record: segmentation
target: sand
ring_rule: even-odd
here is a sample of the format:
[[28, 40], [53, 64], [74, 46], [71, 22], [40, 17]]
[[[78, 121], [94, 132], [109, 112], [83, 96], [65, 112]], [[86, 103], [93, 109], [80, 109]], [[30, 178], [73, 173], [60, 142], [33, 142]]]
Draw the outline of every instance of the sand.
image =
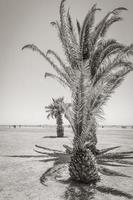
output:
[[[45, 136], [56, 136], [56, 131], [54, 127], [52, 128], [45, 128], [33, 129], [29, 128], [13, 129], [1, 129], [0, 132], [0, 200], [67, 200], [65, 199], [73, 200], [73, 199], [77, 200], [81, 199], [85, 200], [89, 199], [87, 196], [87, 190], [76, 189], [72, 192], [72, 186], [53, 181], [49, 181], [47, 186], [42, 185], [40, 182], [40, 178], [47, 169], [53, 165], [53, 162], [43, 163], [44, 158], [40, 157], [39, 154], [34, 151], [34, 145], [37, 144], [43, 146], [60, 150], [63, 150], [63, 144], [71, 145], [72, 141], [72, 133], [70, 128], [65, 128], [65, 138], [49, 138]], [[121, 145], [120, 150], [133, 150], [133, 130], [110, 130], [102, 129], [98, 131], [98, 147], [102, 148], [114, 146]], [[104, 177], [104, 175], [100, 184], [118, 189], [124, 191], [133, 195], [133, 178]], [[97, 191], [95, 195], [95, 200], [108, 200], [127, 199], [123, 197], [105, 194]], [[128, 175], [133, 175], [133, 167], [124, 168], [122, 167], [116, 169]], [[80, 190], [80, 195], [76, 196], [76, 190]], [[4, 157], [7, 156], [12, 156], [12, 154], [19, 157]], [[20, 157], [23, 156], [28, 156], [29, 157]]]

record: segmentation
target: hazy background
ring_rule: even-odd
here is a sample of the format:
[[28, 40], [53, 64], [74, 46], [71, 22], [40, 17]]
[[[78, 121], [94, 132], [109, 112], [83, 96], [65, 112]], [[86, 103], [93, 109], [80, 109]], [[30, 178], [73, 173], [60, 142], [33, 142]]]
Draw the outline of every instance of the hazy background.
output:
[[[49, 23], [59, 18], [59, 8], [60, 0], [0, 0], [0, 124], [52, 124], [56, 121], [46, 119], [45, 106], [51, 102], [51, 97], [65, 96], [65, 101], [70, 101], [70, 93], [68, 89], [65, 89], [55, 81], [51, 79], [44, 79], [44, 74], [46, 71], [53, 72], [52, 68], [40, 55], [29, 50], [21, 51], [22, 46], [29, 43], [33, 43], [40, 47], [45, 53], [47, 49], [56, 50], [62, 57], [63, 55], [61, 45], [60, 45], [56, 31]], [[128, 44], [133, 43], [133, 1], [129, 0], [102, 0], [98, 1], [88, 0], [67, 0], [67, 7], [70, 7], [70, 11], [74, 17], [74, 21], [77, 17], [81, 23], [89, 8], [96, 2], [102, 10], [97, 16], [97, 20], [101, 18], [108, 11], [116, 7], [121, 6], [127, 7], [129, 11], [121, 13], [125, 20], [112, 26], [108, 33], [108, 37], [117, 39], [121, 42]], [[133, 73], [128, 75], [125, 81], [112, 97], [112, 98], [107, 104], [105, 108], [105, 121], [101, 122], [101, 124], [125, 124], [129, 125], [133, 124]]]

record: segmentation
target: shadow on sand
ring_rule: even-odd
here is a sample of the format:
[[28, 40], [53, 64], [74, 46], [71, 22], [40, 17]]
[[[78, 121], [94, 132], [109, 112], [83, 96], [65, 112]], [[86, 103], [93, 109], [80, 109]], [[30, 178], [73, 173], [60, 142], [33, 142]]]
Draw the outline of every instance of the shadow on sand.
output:
[[60, 139], [65, 138], [69, 138], [66, 136], [61, 137], [53, 136], [45, 136], [42, 138], [54, 138], [58, 139], [56, 138]]
[[[90, 200], [95, 199], [96, 195], [98, 195], [97, 192], [100, 192], [101, 194], [112, 195], [119, 197], [123, 197], [129, 199], [133, 199], [133, 195], [127, 193], [116, 188], [110, 187], [100, 182], [97, 184], [92, 183], [91, 185], [87, 184], [79, 183], [72, 181], [69, 176], [68, 164], [70, 160], [70, 155], [65, 152], [36, 145], [35, 146], [37, 149], [33, 149], [40, 155], [6, 155], [6, 157], [27, 158], [44, 158], [40, 160], [37, 161], [46, 163], [44, 162], [54, 161], [53, 166], [43, 173], [41, 177], [40, 178], [40, 183], [44, 185], [45, 186], [50, 186], [51, 182], [57, 189], [58, 187], [60, 191], [60, 187], [61, 185], [64, 189], [62, 191], [62, 200]], [[107, 155], [107, 149], [101, 151], [105, 153], [102, 156], [102, 154], [97, 158], [98, 160], [98, 164], [100, 168], [100, 173], [107, 176], [130, 177], [114, 170], [108, 168], [104, 168], [107, 166], [118, 167], [122, 167], [133, 166], [133, 162], [128, 159], [133, 157], [129, 155], [133, 153], [133, 151], [129, 152], [122, 152], [108, 153]], [[114, 149], [114, 147], [112, 148], [108, 148], [108, 150], [110, 149]]]
[[[93, 184], [89, 185], [89, 184], [78, 183], [71, 180], [69, 176], [68, 164], [70, 160], [70, 153], [69, 155], [65, 152], [58, 151], [54, 149], [50, 149], [43, 147], [37, 146], [36, 144], [36, 147], [43, 150], [43, 152], [39, 151], [39, 153], [41, 153], [48, 154], [44, 151], [49, 151], [48, 155], [50, 156], [48, 159], [52, 156], [51, 160], [48, 161], [54, 161], [53, 167], [49, 168], [40, 178], [40, 183], [44, 185], [45, 186], [51, 184], [51, 182], [60, 189], [60, 184], [65, 185], [62, 196], [64, 200], [89, 200], [94, 199], [98, 192], [102, 194], [111, 195], [119, 197], [123, 197], [129, 199], [133, 199], [133, 195], [127, 193], [123, 191], [116, 188], [110, 187], [101, 182], [97, 184]], [[132, 156], [129, 155], [133, 153], [133, 151], [127, 152], [122, 152], [106, 153], [109, 151], [120, 147], [110, 147], [112, 148], [102, 149], [103, 156], [102, 153], [98, 158], [98, 163], [100, 171], [100, 173], [104, 175], [105, 176], [112, 176], [131, 178], [131, 177], [120, 172], [107, 168], [106, 167], [106, 166], [119, 167], [129, 167], [133, 166], [133, 162], [126, 159], [132, 159]], [[42, 162], [47, 162], [47, 160], [39, 160]]]
[[[53, 168], [48, 169], [40, 178], [40, 182], [45, 186], [48, 186], [50, 181], [52, 181], [55, 186], [60, 188], [60, 184], [61, 184], [65, 185], [64, 190], [62, 195], [62, 199], [65, 200], [90, 200], [95, 199], [97, 192], [108, 195], [113, 195], [119, 197], [124, 197], [128, 199], [133, 199], [133, 197], [132, 195], [118, 189], [111, 187], [106, 186], [98, 183], [97, 185], [95, 184], [90, 184], [92, 185], [80, 183], [72, 181], [70, 178], [64, 179], [59, 174], [62, 174], [62, 171], [66, 170], [65, 167], [66, 166], [61, 165], [57, 167], [53, 171]], [[47, 173], [47, 177], [46, 175]], [[59, 172], [60, 170], [60, 173]]]

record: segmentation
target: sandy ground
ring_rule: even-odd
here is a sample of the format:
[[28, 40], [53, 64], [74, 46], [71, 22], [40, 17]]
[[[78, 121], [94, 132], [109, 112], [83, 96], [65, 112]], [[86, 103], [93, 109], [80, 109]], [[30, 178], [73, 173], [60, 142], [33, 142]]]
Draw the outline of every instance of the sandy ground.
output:
[[[80, 197], [73, 194], [66, 197], [65, 195], [68, 191], [72, 190], [70, 186], [62, 184], [58, 182], [50, 181], [47, 187], [40, 183], [40, 178], [47, 169], [52, 166], [53, 162], [43, 163], [44, 158], [39, 157], [39, 155], [33, 149], [35, 144], [56, 149], [63, 150], [62, 144], [70, 145], [72, 141], [72, 134], [70, 129], [66, 128], [65, 131], [66, 138], [46, 138], [46, 136], [53, 136], [57, 134], [55, 128], [50, 128], [30, 129], [6, 129], [0, 130], [0, 200], [67, 200], [86, 200], [90, 197], [84, 197], [81, 193], [86, 191], [80, 191]], [[102, 148], [120, 145], [122, 146], [119, 150], [133, 150], [133, 130], [108, 130], [102, 129], [98, 131], [98, 138], [99, 142], [98, 147]], [[110, 187], [116, 188], [131, 194], [133, 195], [133, 178], [104, 177], [104, 175], [100, 184]], [[108, 195], [97, 191], [95, 197], [96, 200], [110, 200], [127, 199], [119, 196]], [[133, 167], [124, 168], [116, 169], [128, 175], [133, 175]], [[25, 158], [19, 157], [4, 157], [7, 155], [9, 156], [14, 155], [19, 156], [24, 155], [28, 155], [30, 156]], [[75, 197], [71, 196], [75, 195]]]

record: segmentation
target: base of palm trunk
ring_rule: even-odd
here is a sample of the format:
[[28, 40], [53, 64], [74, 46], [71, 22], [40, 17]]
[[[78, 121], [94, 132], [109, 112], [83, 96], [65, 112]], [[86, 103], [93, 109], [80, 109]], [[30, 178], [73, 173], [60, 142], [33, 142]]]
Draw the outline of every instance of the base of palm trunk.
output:
[[63, 137], [64, 135], [64, 128], [60, 127], [58, 128], [57, 129], [57, 137]]
[[71, 157], [71, 160], [69, 166], [69, 171], [71, 179], [77, 181], [85, 183], [90, 183], [88, 184], [95, 183], [100, 180], [100, 179], [97, 168], [97, 164], [94, 156], [88, 148], [88, 150], [84, 150], [80, 149], [76, 151], [75, 151]]

